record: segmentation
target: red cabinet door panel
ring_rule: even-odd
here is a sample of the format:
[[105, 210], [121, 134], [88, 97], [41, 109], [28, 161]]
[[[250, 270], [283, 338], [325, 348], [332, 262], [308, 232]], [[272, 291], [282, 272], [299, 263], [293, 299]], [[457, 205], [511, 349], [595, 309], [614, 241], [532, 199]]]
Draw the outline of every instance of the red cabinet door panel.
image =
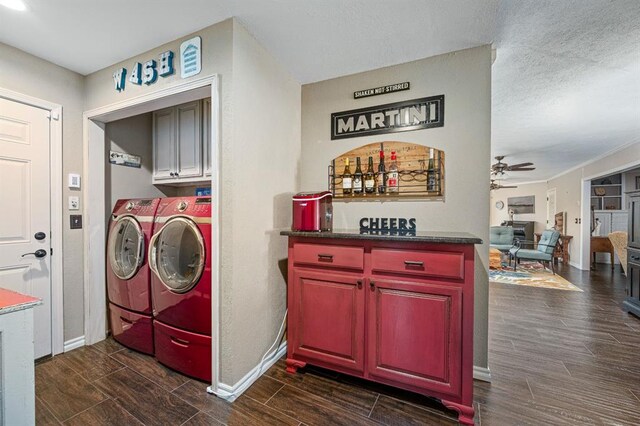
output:
[[328, 245], [312, 244], [296, 243], [294, 246], [294, 263], [301, 265], [323, 266], [337, 268], [346, 268], [362, 270], [364, 265], [364, 247], [351, 247]]
[[375, 284], [369, 289], [368, 342], [368, 371], [369, 375], [448, 394], [456, 395], [460, 393], [461, 379], [461, 314], [462, 292], [461, 288], [425, 283], [412, 283], [393, 281], [375, 280]]
[[464, 279], [464, 254], [460, 252], [415, 251], [403, 250], [378, 249], [371, 249], [372, 263], [372, 270], [376, 272], [399, 273], [413, 275], [439, 277], [453, 279]]
[[318, 360], [335, 364], [360, 372], [364, 371], [364, 292], [361, 279], [333, 273], [308, 271], [295, 268], [292, 285], [294, 286], [292, 304], [289, 308], [292, 322], [297, 325], [290, 332], [293, 357], [300, 356], [307, 360]]

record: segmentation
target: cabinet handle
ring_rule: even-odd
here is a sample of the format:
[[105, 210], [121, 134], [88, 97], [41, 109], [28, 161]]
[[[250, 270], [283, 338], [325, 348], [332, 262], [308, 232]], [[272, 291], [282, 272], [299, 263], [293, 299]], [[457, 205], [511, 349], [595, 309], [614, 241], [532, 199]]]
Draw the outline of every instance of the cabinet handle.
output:
[[375, 283], [374, 281], [370, 281], [370, 290], [373, 291], [375, 290]]
[[329, 254], [318, 254], [318, 260], [325, 260], [332, 261], [333, 257], [333, 255]]
[[405, 260], [404, 262], [406, 266], [418, 266], [422, 267], [424, 266], [424, 262], [420, 261], [413, 261]]
[[361, 289], [363, 284], [362, 280], [357, 280], [357, 288], [360, 289]]

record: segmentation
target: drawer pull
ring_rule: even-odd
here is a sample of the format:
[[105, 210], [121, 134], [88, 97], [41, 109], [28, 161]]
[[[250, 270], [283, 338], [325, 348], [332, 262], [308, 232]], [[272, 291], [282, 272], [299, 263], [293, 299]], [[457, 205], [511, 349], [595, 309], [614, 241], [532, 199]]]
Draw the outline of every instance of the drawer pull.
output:
[[420, 261], [415, 261], [405, 260], [404, 262], [406, 266], [422, 267], [424, 266], [424, 262]]
[[170, 338], [172, 342], [173, 343], [179, 346], [187, 347], [189, 344], [189, 342], [185, 340], [184, 340], [171, 336]]
[[636, 256], [630, 256], [630, 259], [634, 261], [636, 261], [640, 260], [640, 257]]
[[318, 260], [321, 261], [332, 261], [333, 259], [333, 255], [331, 254], [318, 254]]
[[130, 320], [121, 316], [120, 315], [120, 320], [125, 323], [132, 325], [133, 323], [134, 322]]

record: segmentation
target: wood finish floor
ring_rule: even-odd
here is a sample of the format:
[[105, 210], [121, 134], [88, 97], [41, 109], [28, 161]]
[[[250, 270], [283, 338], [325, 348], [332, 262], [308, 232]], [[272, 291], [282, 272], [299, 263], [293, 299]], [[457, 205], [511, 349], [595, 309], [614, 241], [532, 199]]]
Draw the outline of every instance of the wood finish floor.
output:
[[[485, 425], [640, 424], [640, 320], [623, 312], [619, 306], [624, 294], [624, 276], [603, 265], [594, 274], [567, 267], [560, 274], [585, 291], [577, 292], [496, 284], [490, 286], [490, 365], [493, 383], [475, 382], [476, 423]], [[295, 375], [285, 374], [283, 359], [271, 368], [232, 405], [205, 392], [206, 384], [185, 377], [162, 366], [152, 358], [124, 348], [110, 338], [95, 345], [81, 348], [36, 364], [36, 420], [38, 425], [101, 425], [350, 425], [456, 425], [455, 415], [437, 402], [422, 396], [311, 367]]]

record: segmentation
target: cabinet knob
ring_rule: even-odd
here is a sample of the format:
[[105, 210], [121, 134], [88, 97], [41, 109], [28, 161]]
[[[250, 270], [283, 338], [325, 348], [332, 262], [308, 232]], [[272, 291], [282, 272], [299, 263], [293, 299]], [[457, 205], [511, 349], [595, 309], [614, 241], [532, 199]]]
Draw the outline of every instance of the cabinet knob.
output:
[[362, 280], [357, 280], [357, 288], [360, 289], [361, 289], [363, 284]]
[[174, 172], [170, 172], [170, 176], [173, 176], [171, 177], [175, 176], [175, 173]]
[[370, 281], [370, 290], [373, 291], [375, 290], [375, 283], [374, 281]]
[[179, 173], [177, 171], [175, 174], [175, 177], [179, 177]]

